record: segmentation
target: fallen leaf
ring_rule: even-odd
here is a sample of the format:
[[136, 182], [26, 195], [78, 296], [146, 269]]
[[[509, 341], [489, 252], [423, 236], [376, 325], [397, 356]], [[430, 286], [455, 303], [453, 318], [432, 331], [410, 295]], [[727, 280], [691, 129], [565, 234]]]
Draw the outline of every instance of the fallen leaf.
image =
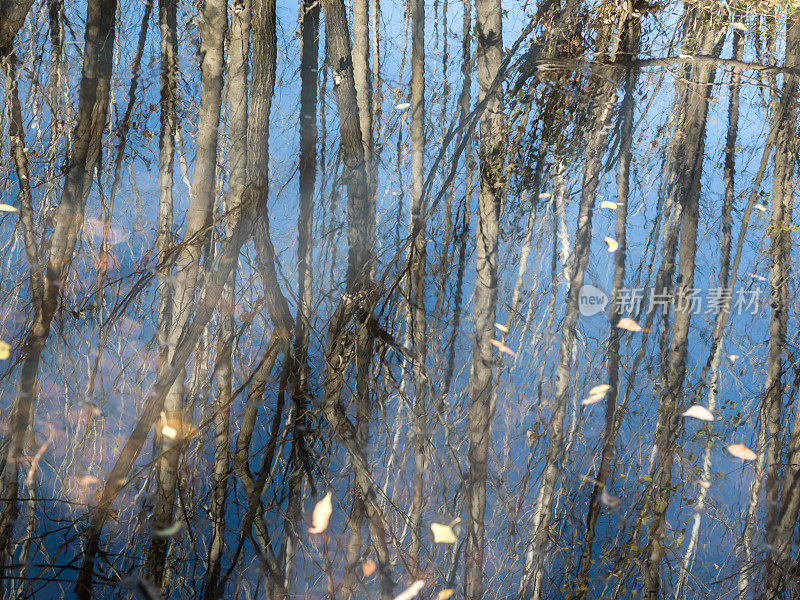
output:
[[703, 480], [699, 480], [698, 483], [701, 487], [705, 489], [709, 489], [711, 487], [711, 483], [707, 481]]
[[461, 522], [461, 521], [460, 517], [456, 517], [448, 524], [452, 527]]
[[738, 30], [745, 32], [749, 32], [748, 28], [742, 23], [738, 22], [734, 22], [730, 24], [732, 25], [732, 27]]
[[439, 592], [437, 596], [437, 600], [447, 600], [454, 594], [454, 590], [452, 589], [444, 589]]
[[620, 499], [612, 495], [603, 489], [600, 495], [600, 499], [601, 503], [612, 508], [614, 508], [620, 505]]
[[760, 204], [755, 204], [754, 207], [757, 211], [758, 210], [763, 213], [764, 212], [767, 210], [765, 206], [759, 203]]
[[0, 212], [18, 212], [18, 210], [16, 207], [6, 204], [0, 204]]
[[601, 384], [593, 387], [589, 390], [589, 395], [592, 396], [598, 396], [596, 395], [604, 396], [607, 392], [611, 390], [612, 386], [608, 384]]
[[331, 494], [329, 491], [323, 499], [316, 504], [312, 514], [312, 527], [309, 528], [309, 533], [316, 534], [321, 534], [327, 529], [332, 512], [332, 503]]
[[702, 406], [698, 405], [694, 405], [681, 414], [685, 417], [695, 418], [699, 420], [706, 421], [714, 421], [714, 416], [709, 410]]
[[10, 345], [4, 341], [0, 341], [0, 360], [5, 360], [9, 358], [10, 354]]
[[418, 580], [413, 583], [405, 590], [396, 596], [393, 600], [410, 600], [416, 596], [425, 585], [425, 580]]
[[727, 447], [728, 452], [733, 456], [739, 458], [746, 461], [751, 460], [755, 460], [757, 457], [756, 453], [743, 444], [739, 443], [735, 443], [737, 444], [732, 444]]
[[618, 208], [618, 204], [616, 202], [604, 200], [605, 201], [601, 201], [601, 208], [604, 208], [608, 209], [615, 210]]
[[543, 192], [545, 193], [540, 193], [539, 196], [540, 199], [546, 199], [551, 197], [551, 194], [547, 192]]
[[741, 357], [738, 355], [734, 354], [730, 354], [726, 357], [732, 362], [730, 363], [734, 363]]
[[516, 353], [507, 346], [498, 340], [493, 339], [489, 341], [501, 352], [508, 354], [513, 357], [516, 357]]
[[612, 253], [616, 251], [619, 247], [619, 245], [617, 241], [610, 237], [605, 237], [604, 240], [607, 246], [608, 252]]
[[156, 536], [161, 537], [171, 537], [175, 535], [180, 531], [181, 527], [181, 522], [176, 522], [171, 525], [163, 529], [154, 529], [153, 531]]
[[368, 577], [372, 575], [376, 570], [376, 563], [370, 559], [366, 559], [362, 564], [362, 572], [364, 577]]
[[582, 400], [581, 404], [585, 406], [593, 404], [600, 402], [604, 399], [605, 395], [601, 395], [589, 396]]
[[439, 543], [452, 544], [456, 542], [456, 538], [453, 530], [450, 526], [437, 523], [431, 523], [430, 527], [432, 531], [435, 543]]
[[617, 327], [633, 332], [641, 332], [642, 328], [636, 321], [627, 317], [623, 317], [618, 322]]
[[506, 334], [509, 333], [509, 328], [506, 326], [500, 323], [495, 323], [495, 327], [500, 331]]
[[750, 276], [754, 279], [758, 280], [759, 281], [766, 281], [767, 279], [765, 277], [758, 275], [754, 273], [751, 273]]
[[410, 107], [410, 103], [406, 102], [405, 103], [401, 103], [397, 104], [395, 108], [399, 111], [402, 111], [407, 109]]

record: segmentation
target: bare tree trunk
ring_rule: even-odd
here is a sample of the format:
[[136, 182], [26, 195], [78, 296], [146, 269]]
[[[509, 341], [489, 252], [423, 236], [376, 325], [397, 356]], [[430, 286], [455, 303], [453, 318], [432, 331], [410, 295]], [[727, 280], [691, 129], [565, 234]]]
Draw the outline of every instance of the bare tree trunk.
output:
[[[614, 267], [613, 288], [611, 296], [611, 312], [609, 316], [610, 329], [607, 353], [607, 370], [609, 390], [606, 396], [606, 412], [602, 454], [591, 496], [586, 520], [587, 524], [579, 566], [576, 588], [574, 593], [577, 600], [586, 600], [589, 589], [589, 576], [592, 565], [593, 546], [597, 522], [601, 509], [601, 496], [607, 485], [624, 407], [618, 407], [621, 330], [616, 326], [621, 316], [617, 302], [625, 281], [627, 246], [627, 224], [634, 125], [635, 100], [633, 93], [637, 82], [638, 70], [632, 67], [626, 74], [625, 95], [621, 110], [621, 134], [620, 161], [617, 179], [617, 200], [615, 238], [619, 245], [614, 255]], [[624, 61], [633, 58], [638, 50], [640, 27], [638, 20], [627, 20], [621, 26], [622, 42]]]
[[[212, 506], [211, 515], [212, 529], [206, 573], [205, 600], [214, 600], [223, 596], [224, 590], [219, 580], [222, 558], [226, 545], [225, 520], [230, 464], [230, 416], [232, 397], [233, 362], [232, 357], [235, 340], [235, 287], [237, 269], [235, 265], [230, 279], [226, 285], [220, 303], [218, 336], [216, 351], [217, 394], [213, 404], [214, 416], [214, 448], [212, 486]], [[228, 86], [227, 92], [230, 120], [230, 149], [228, 153], [229, 175], [229, 191], [226, 206], [226, 233], [230, 236], [241, 216], [241, 206], [247, 178], [247, 145], [248, 109], [247, 85], [250, 24], [250, 3], [246, 0], [243, 7], [234, 8], [229, 16], [230, 22], [230, 37], [227, 60]]]
[[[789, 304], [789, 269], [791, 258], [792, 209], [794, 201], [794, 179], [793, 172], [797, 151], [797, 97], [798, 79], [796, 75], [786, 73], [784, 77], [782, 102], [787, 102], [787, 110], [779, 110], [775, 141], [770, 252], [772, 260], [770, 283], [770, 298], [772, 310], [768, 351], [769, 359], [763, 401], [762, 417], [767, 427], [768, 445], [778, 445], [778, 449], [768, 452], [766, 488], [766, 503], [773, 499], [779, 504], [768, 515], [766, 541], [773, 549], [769, 554], [765, 569], [763, 599], [782, 598], [785, 590], [785, 578], [791, 567], [792, 539], [800, 507], [800, 488], [797, 484], [800, 477], [800, 412], [796, 409], [785, 472], [782, 498], [778, 476], [782, 414], [782, 375], [783, 371], [782, 356], [786, 341]], [[787, 21], [785, 66], [797, 67], [800, 61], [797, 50], [800, 39], [800, 17], [795, 15]]]
[[35, 0], [2, 0], [0, 3], [0, 58], [4, 58], [11, 54], [14, 37], [24, 23], [28, 13]]
[[312, 312], [312, 261], [314, 192], [316, 183], [317, 137], [317, 96], [320, 10], [319, 3], [314, 0], [304, 0], [302, 5], [301, 38], [300, 146], [299, 166], [300, 200], [298, 219], [298, 307], [295, 322], [295, 340], [294, 347], [297, 378], [294, 384], [293, 399], [293, 435], [289, 485], [289, 495], [284, 526], [284, 586], [291, 591], [294, 554], [298, 546], [302, 504], [302, 485], [308, 462], [307, 440], [309, 383], [308, 362]]
[[[679, 134], [676, 138], [681, 159], [676, 165], [675, 178], [670, 191], [675, 205], [680, 207], [682, 217], [680, 247], [678, 253], [678, 278], [676, 288], [676, 305], [669, 354], [664, 371], [664, 394], [659, 405], [660, 426], [656, 435], [652, 496], [645, 501], [645, 508], [651, 516], [650, 535], [645, 549], [644, 580], [644, 596], [646, 600], [657, 600], [660, 586], [660, 565], [664, 552], [666, 516], [671, 494], [671, 471], [676, 445], [681, 432], [682, 420], [679, 410], [682, 400], [690, 326], [692, 311], [686, 303], [692, 296], [693, 290], [700, 189], [703, 161], [708, 100], [714, 81], [714, 64], [696, 65], [687, 89], [687, 104]], [[687, 5], [685, 38], [692, 46], [707, 54], [719, 54], [721, 35], [714, 26], [715, 6], [712, 2], [702, 2], [695, 6]]]
[[[168, 347], [168, 360], [172, 362], [179, 339], [186, 328], [194, 308], [202, 249], [211, 232], [216, 182], [218, 135], [222, 97], [224, 62], [224, 39], [227, 25], [226, 4], [223, 0], [203, 0], [200, 8], [199, 27], [201, 38], [201, 93], [198, 120], [197, 147], [190, 202], [187, 212], [183, 243], [176, 259], [176, 272]], [[170, 526], [173, 517], [180, 451], [174, 440], [158, 435], [156, 447], [161, 455], [156, 464], [156, 489], [151, 523], [156, 530]], [[146, 560], [146, 575], [156, 586], [161, 586], [164, 576], [166, 554], [170, 539], [154, 534], [149, 547]], [[185, 389], [185, 375], [177, 377], [164, 403], [165, 419], [178, 431], [178, 440], [182, 435], [183, 408]]]
[[469, 387], [471, 399], [468, 414], [469, 445], [466, 490], [467, 521], [464, 575], [465, 596], [467, 600], [481, 600], [484, 591], [483, 582], [485, 532], [484, 518], [486, 507], [487, 461], [491, 438], [491, 425], [494, 414], [492, 399], [494, 352], [490, 341], [493, 337], [498, 289], [498, 247], [500, 208], [503, 186], [505, 125], [502, 92], [492, 85], [499, 71], [502, 58], [502, 11], [500, 0], [476, 0], [477, 65], [479, 94], [478, 101], [486, 104], [480, 119], [480, 185], [478, 199], [478, 219], [476, 235], [476, 274], [474, 298], [475, 341]]
[[411, 223], [412, 229], [409, 256], [409, 303], [414, 359], [413, 369], [414, 385], [414, 397], [412, 423], [412, 443], [414, 455], [414, 472], [412, 484], [412, 500], [409, 518], [411, 533], [408, 570], [411, 579], [416, 580], [422, 577], [420, 554], [422, 546], [422, 513], [425, 501], [424, 490], [424, 477], [426, 461], [427, 431], [426, 407], [430, 393], [430, 384], [425, 366], [427, 357], [427, 326], [425, 302], [426, 234], [423, 188], [424, 183], [425, 117], [425, 0], [411, 0], [411, 38], [412, 42], [411, 75], [411, 170], [412, 174]]
[[0, 571], [5, 565], [18, 509], [17, 504], [19, 464], [37, 399], [37, 383], [40, 361], [59, 300], [61, 287], [67, 278], [79, 231], [83, 223], [85, 205], [101, 146], [101, 137], [106, 121], [114, 45], [116, 0], [94, 0], [88, 3], [87, 10], [83, 68], [79, 93], [79, 111], [69, 163], [60, 203], [54, 214], [54, 229], [49, 242], [49, 251], [42, 290], [32, 323], [23, 343], [21, 367], [17, 392], [10, 419], [10, 439], [2, 466], [2, 489], [6, 499], [0, 508]]

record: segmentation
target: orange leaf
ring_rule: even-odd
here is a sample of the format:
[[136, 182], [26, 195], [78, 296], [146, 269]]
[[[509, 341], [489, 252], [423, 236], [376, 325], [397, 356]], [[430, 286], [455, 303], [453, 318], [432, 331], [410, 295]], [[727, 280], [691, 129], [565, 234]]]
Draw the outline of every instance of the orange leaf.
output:
[[513, 357], [516, 357], [516, 353], [503, 343], [495, 339], [491, 339], [490, 342], [501, 352], [508, 354]]
[[732, 444], [727, 447], [728, 452], [733, 456], [739, 458], [746, 461], [751, 460], [755, 460], [757, 457], [756, 453], [754, 452], [746, 446], [740, 443], [735, 443], [737, 444]]
[[370, 559], [366, 559], [362, 564], [362, 570], [364, 577], [368, 577], [372, 575], [376, 570], [376, 563]]
[[640, 332], [644, 329], [634, 320], [625, 316], [618, 321], [617, 327], [633, 332]]

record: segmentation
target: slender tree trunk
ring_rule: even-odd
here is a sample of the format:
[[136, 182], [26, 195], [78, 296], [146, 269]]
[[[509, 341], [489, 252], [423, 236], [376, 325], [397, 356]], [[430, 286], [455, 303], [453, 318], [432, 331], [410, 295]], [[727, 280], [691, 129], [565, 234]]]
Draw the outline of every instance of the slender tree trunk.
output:
[[[617, 200], [615, 238], [619, 245], [614, 255], [614, 267], [613, 288], [611, 296], [611, 312], [609, 316], [610, 329], [607, 353], [607, 372], [610, 388], [606, 396], [606, 412], [602, 454], [591, 496], [586, 520], [587, 524], [578, 571], [578, 578], [574, 594], [577, 600], [586, 600], [589, 589], [589, 576], [592, 565], [593, 546], [597, 522], [601, 509], [602, 493], [607, 486], [624, 407], [618, 407], [621, 330], [616, 326], [621, 316], [617, 301], [625, 282], [627, 247], [627, 224], [634, 125], [635, 100], [633, 95], [639, 70], [632, 68], [626, 73], [625, 94], [621, 110], [621, 132], [620, 161], [617, 179]], [[638, 50], [640, 28], [638, 20], [627, 20], [622, 26], [624, 61], [633, 58]]]
[[[702, 173], [708, 100], [714, 81], [714, 64], [696, 65], [689, 83], [685, 116], [676, 141], [682, 147], [677, 155], [682, 157], [677, 166], [671, 192], [675, 204], [680, 206], [682, 218], [680, 247], [678, 251], [678, 277], [675, 296], [676, 300], [671, 342], [664, 372], [664, 392], [659, 407], [660, 426], [656, 435], [656, 455], [652, 495], [645, 504], [647, 512], [652, 515], [648, 542], [645, 548], [644, 579], [644, 596], [646, 600], [657, 600], [660, 586], [660, 565], [664, 552], [664, 541], [666, 529], [666, 515], [671, 495], [671, 471], [675, 451], [682, 427], [681, 408], [692, 310], [688, 303], [693, 294], [697, 231], [699, 212], [700, 184]], [[715, 20], [714, 3], [702, 2], [688, 8], [686, 38], [705, 54], [718, 53], [720, 47]]]
[[3, 568], [11, 546], [12, 530], [17, 517], [18, 473], [24, 442], [27, 437], [37, 398], [37, 382], [40, 362], [58, 304], [61, 288], [67, 277], [79, 232], [84, 220], [84, 210], [101, 147], [101, 135], [106, 123], [114, 44], [116, 0], [92, 0], [87, 7], [82, 76], [79, 92], [79, 111], [61, 200], [53, 215], [54, 229], [49, 242], [49, 250], [40, 302], [36, 307], [31, 326], [24, 340], [21, 354], [22, 358], [18, 387], [10, 418], [9, 441], [0, 476], [5, 500], [0, 507], [0, 572]]
[[[212, 486], [212, 529], [206, 573], [205, 599], [212, 600], [222, 597], [224, 591], [219, 580], [222, 558], [225, 548], [225, 520], [230, 464], [230, 417], [232, 394], [233, 363], [232, 359], [235, 330], [235, 297], [236, 267], [234, 267], [231, 277], [224, 289], [219, 309], [219, 324], [216, 355], [217, 394], [213, 404], [214, 416], [214, 448]], [[230, 132], [230, 149], [228, 153], [229, 173], [228, 177], [229, 191], [226, 206], [226, 234], [230, 236], [241, 216], [241, 205], [247, 178], [247, 148], [248, 102], [247, 89], [250, 22], [250, 2], [245, 0], [244, 6], [237, 6], [230, 14], [230, 37], [227, 60], [228, 85], [227, 92]]]
[[470, 380], [470, 404], [468, 414], [469, 449], [468, 454], [469, 468], [466, 485], [466, 504], [468, 515], [466, 536], [464, 578], [466, 600], [480, 600], [484, 594], [483, 579], [485, 535], [484, 519], [486, 508], [487, 465], [494, 408], [491, 404], [495, 355], [490, 341], [493, 337], [498, 289], [498, 249], [500, 206], [504, 181], [504, 121], [502, 92], [492, 85], [499, 71], [502, 58], [502, 11], [500, 0], [476, 0], [477, 65], [479, 94], [478, 101], [486, 104], [480, 119], [480, 183], [478, 199], [478, 219], [476, 235], [476, 275], [474, 297], [475, 342]]
[[[222, 97], [224, 62], [224, 39], [227, 27], [226, 4], [223, 0], [203, 0], [200, 8], [199, 27], [201, 39], [201, 93], [198, 120], [197, 147], [190, 202], [187, 212], [183, 243], [176, 259], [176, 279], [174, 288], [168, 349], [168, 360], [173, 361], [177, 345], [188, 324], [195, 305], [195, 299], [202, 249], [211, 232], [216, 182], [218, 135]], [[151, 523], [156, 530], [167, 528], [172, 522], [178, 476], [179, 448], [175, 442], [182, 436], [183, 409], [185, 389], [185, 374], [177, 377], [164, 403], [165, 419], [179, 432], [174, 441], [159, 434], [155, 445], [161, 455], [156, 464], [156, 489]], [[160, 587], [164, 577], [166, 554], [170, 539], [154, 534], [149, 547], [146, 560], [146, 577]]]
[[409, 549], [409, 573], [412, 580], [422, 579], [420, 556], [422, 545], [422, 514], [425, 502], [424, 487], [424, 476], [426, 465], [427, 427], [427, 405], [430, 394], [430, 384], [425, 366], [427, 357], [427, 326], [425, 302], [426, 235], [423, 187], [424, 183], [425, 119], [425, 0], [411, 0], [411, 37], [412, 41], [411, 78], [411, 169], [412, 175], [411, 222], [412, 227], [409, 268], [410, 283], [409, 306], [410, 310], [414, 360], [413, 368], [414, 394], [411, 442], [414, 454], [414, 472], [412, 484], [412, 500], [409, 518], [411, 530], [411, 543]]
[[[772, 260], [770, 283], [770, 297], [772, 312], [768, 350], [769, 360], [763, 400], [762, 417], [767, 426], [768, 444], [780, 444], [782, 420], [783, 371], [782, 356], [786, 341], [789, 304], [789, 269], [791, 258], [792, 209], [794, 201], [794, 165], [798, 149], [796, 136], [798, 77], [793, 74], [785, 74], [782, 93], [788, 109], [778, 111], [774, 162], [770, 253]], [[785, 578], [791, 567], [792, 540], [800, 506], [800, 411], [796, 410], [784, 477], [783, 493], [780, 497], [778, 474], [780, 452], [779, 448], [768, 454], [766, 488], [766, 502], [775, 499], [777, 507], [768, 514], [766, 538], [772, 549], [766, 563], [763, 599], [782, 598], [785, 591]], [[800, 63], [797, 50], [800, 43], [800, 16], [795, 15], [787, 21], [786, 46], [786, 66], [797, 67]], [[770, 470], [770, 457], [774, 466]]]
[[30, 9], [34, 5], [34, 0], [2, 0], [0, 3], [0, 58], [4, 58], [11, 54], [14, 38], [17, 32], [23, 25]]
[[301, 521], [302, 497], [302, 485], [308, 459], [307, 443], [309, 382], [308, 363], [312, 313], [312, 260], [314, 195], [316, 182], [317, 140], [317, 96], [320, 10], [319, 3], [314, 0], [306, 0], [302, 3], [301, 40], [300, 154], [299, 160], [300, 203], [298, 218], [298, 307], [295, 322], [295, 340], [294, 347], [297, 378], [294, 384], [293, 399], [293, 437], [286, 518], [284, 524], [284, 586], [291, 591], [294, 554], [298, 546], [300, 534], [298, 526]]

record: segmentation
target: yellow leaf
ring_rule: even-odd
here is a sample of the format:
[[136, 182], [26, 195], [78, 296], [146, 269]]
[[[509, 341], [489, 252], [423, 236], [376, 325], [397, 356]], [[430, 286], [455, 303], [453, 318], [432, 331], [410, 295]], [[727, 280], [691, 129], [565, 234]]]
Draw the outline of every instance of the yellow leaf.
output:
[[431, 523], [430, 527], [433, 534], [435, 543], [441, 543], [452, 544], [456, 542], [455, 534], [453, 530], [450, 526], [436, 523]]
[[16, 207], [6, 204], [0, 204], [0, 212], [18, 212], [18, 210]]
[[742, 23], [738, 22], [734, 22], [730, 24], [736, 29], [745, 32], [749, 32], [748, 28]]
[[636, 321], [630, 318], [625, 317], [619, 320], [617, 327], [633, 332], [641, 332], [642, 328]]
[[444, 589], [439, 592], [437, 596], [437, 600], [447, 600], [454, 594], [454, 590], [452, 589]]
[[10, 354], [10, 345], [4, 341], [0, 341], [0, 360], [5, 360], [9, 358]]
[[608, 209], [615, 210], [618, 208], [618, 204], [616, 202], [604, 200], [605, 201], [601, 201], [601, 208], [604, 208]]
[[312, 527], [309, 528], [309, 533], [316, 534], [321, 534], [327, 529], [330, 517], [332, 514], [332, 503], [331, 494], [330, 492], [325, 495], [325, 497], [316, 504], [312, 514]]
[[164, 529], [154, 529], [154, 534], [159, 537], [171, 537], [175, 535], [180, 531], [181, 527], [181, 522], [176, 522]]
[[509, 328], [506, 326], [500, 323], [495, 323], [495, 327], [500, 331], [505, 334], [509, 333]]
[[760, 204], [755, 204], [754, 207], [757, 210], [761, 212], [765, 212], [766, 211], [766, 207], [763, 205], [759, 203]]
[[610, 237], [605, 237], [604, 240], [607, 246], [608, 252], [612, 253], [616, 251], [619, 247], [619, 245], [617, 241]]

